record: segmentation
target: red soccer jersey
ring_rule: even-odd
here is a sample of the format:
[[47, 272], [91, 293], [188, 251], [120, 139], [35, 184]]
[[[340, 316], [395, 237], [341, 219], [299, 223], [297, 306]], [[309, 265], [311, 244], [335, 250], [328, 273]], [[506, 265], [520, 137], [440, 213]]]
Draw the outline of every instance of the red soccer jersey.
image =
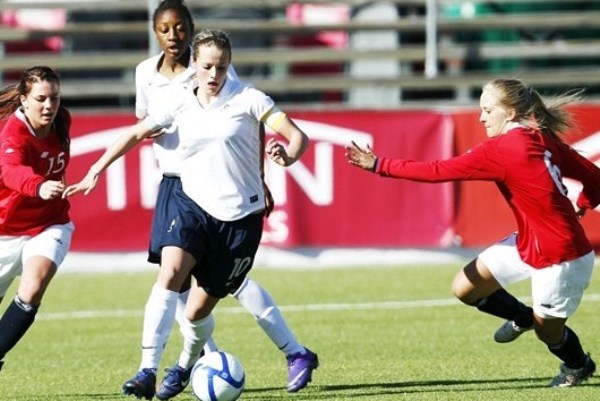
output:
[[[70, 220], [68, 215], [69, 205], [67, 200], [60, 198], [49, 200], [44, 200], [38, 196], [38, 188], [45, 180], [62, 180], [69, 161], [69, 152], [63, 149], [57, 135], [54, 131], [45, 139], [36, 138], [23, 113], [18, 109], [7, 121], [0, 135], [0, 235], [35, 235], [51, 225], [68, 223]], [[66, 111], [59, 111], [64, 112], [68, 122], [67, 127], [70, 127], [70, 117]]]
[[517, 248], [523, 261], [536, 268], [540, 268], [580, 257], [590, 252], [592, 248], [576, 215], [575, 210], [567, 196], [560, 177], [567, 177], [582, 182], [583, 188], [576, 203], [581, 207], [594, 208], [600, 203], [600, 169], [562, 142], [548, 137], [535, 130], [524, 128], [515, 128], [504, 134], [485, 141], [464, 154], [447, 160], [428, 162], [421, 162], [383, 158], [379, 160], [376, 172], [383, 176], [427, 182], [436, 182], [466, 180], [479, 180], [494, 181], [512, 210], [517, 224]]

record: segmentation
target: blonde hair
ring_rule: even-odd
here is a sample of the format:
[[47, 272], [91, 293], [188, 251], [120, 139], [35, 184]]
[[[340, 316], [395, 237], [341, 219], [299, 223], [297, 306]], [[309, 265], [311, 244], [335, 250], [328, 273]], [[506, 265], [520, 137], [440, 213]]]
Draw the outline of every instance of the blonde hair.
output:
[[499, 103], [507, 109], [513, 109], [515, 112], [515, 120], [525, 122], [538, 128], [545, 134], [560, 140], [564, 137], [565, 132], [569, 129], [574, 127], [572, 114], [564, 108], [568, 105], [582, 100], [583, 90], [571, 90], [549, 98], [544, 99], [536, 90], [517, 79], [495, 79], [485, 84], [484, 88], [492, 88], [496, 90], [499, 95]]
[[232, 54], [232, 50], [231, 41], [228, 35], [224, 32], [220, 30], [203, 29], [197, 34], [195, 36], [192, 43], [193, 55], [193, 59], [194, 61], [198, 59], [199, 51], [199, 47], [205, 45], [211, 46], [215, 46], [220, 49], [227, 51], [231, 59]]

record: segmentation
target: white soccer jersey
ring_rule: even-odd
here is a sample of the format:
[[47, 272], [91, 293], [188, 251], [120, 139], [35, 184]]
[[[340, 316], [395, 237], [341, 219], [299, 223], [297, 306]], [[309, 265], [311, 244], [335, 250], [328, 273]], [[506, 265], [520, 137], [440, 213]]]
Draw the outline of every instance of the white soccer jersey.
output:
[[263, 184], [261, 174], [259, 122], [274, 106], [273, 100], [262, 92], [242, 83], [228, 79], [220, 92], [218, 97], [210, 106], [203, 108], [199, 103], [193, 90], [188, 91], [180, 108], [167, 110], [150, 115], [145, 120], [147, 126], [151, 129], [170, 125], [175, 119], [179, 128], [181, 165], [181, 178], [184, 192], [201, 207], [217, 219], [224, 221], [235, 221], [265, 208]]
[[[144, 60], [137, 65], [135, 74], [136, 94], [135, 114], [138, 119], [142, 119], [161, 110], [171, 110], [178, 107], [195, 77], [196, 72], [191, 56], [189, 66], [185, 71], [170, 79], [159, 73], [158, 68], [160, 61], [164, 54], [162, 53]], [[177, 148], [179, 141], [176, 124], [164, 128], [165, 134], [154, 139], [153, 150], [162, 174], [173, 176], [180, 176], [180, 159]], [[228, 71], [228, 79], [236, 80], [240, 79], [231, 65]]]
[[[195, 69], [190, 59], [190, 64], [186, 70], [172, 79], [166, 77], [158, 72], [158, 65], [163, 55], [163, 53], [142, 61], [136, 68], [136, 117], [141, 119], [160, 110], [177, 108], [195, 76]], [[177, 147], [179, 143], [176, 124], [164, 128], [165, 134], [155, 138], [153, 148], [162, 174], [178, 176], [180, 172], [180, 159], [177, 153]]]

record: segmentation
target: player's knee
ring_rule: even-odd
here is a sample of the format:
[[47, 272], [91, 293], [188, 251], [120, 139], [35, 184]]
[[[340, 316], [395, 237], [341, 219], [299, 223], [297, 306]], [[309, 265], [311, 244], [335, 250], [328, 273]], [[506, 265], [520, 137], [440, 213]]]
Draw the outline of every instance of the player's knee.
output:
[[461, 271], [454, 279], [452, 283], [451, 289], [454, 296], [462, 302], [471, 305], [470, 301], [469, 292], [469, 287], [467, 279]]

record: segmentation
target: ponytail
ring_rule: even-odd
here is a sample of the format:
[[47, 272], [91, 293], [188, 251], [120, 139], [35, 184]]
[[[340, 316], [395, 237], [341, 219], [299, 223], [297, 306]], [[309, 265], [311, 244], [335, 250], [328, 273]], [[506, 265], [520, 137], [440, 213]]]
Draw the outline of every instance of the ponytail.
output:
[[501, 95], [499, 101], [506, 109], [515, 109], [515, 120], [534, 127], [538, 129], [544, 134], [550, 136], [559, 140], [563, 140], [565, 132], [574, 126], [571, 113], [566, 110], [566, 106], [582, 100], [583, 90], [572, 90], [545, 100], [536, 90], [531, 87], [527, 86], [521, 81], [517, 79], [495, 79], [486, 84], [497, 89]]
[[13, 85], [0, 89], [0, 121], [6, 118], [17, 110], [20, 104], [20, 100], [19, 85]]

